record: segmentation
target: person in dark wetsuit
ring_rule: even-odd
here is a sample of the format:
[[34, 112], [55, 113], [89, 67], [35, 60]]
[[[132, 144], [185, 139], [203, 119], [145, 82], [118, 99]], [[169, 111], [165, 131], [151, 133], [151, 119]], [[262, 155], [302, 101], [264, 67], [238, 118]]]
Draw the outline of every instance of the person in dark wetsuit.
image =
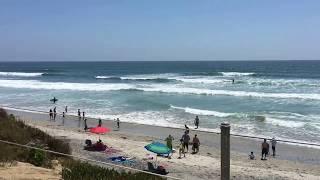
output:
[[49, 115], [51, 121], [53, 118], [53, 113], [52, 109], [49, 110]]
[[53, 120], [57, 119], [56, 118], [57, 113], [56, 110], [56, 106], [53, 111]]
[[84, 119], [84, 130], [87, 131], [88, 129], [87, 123], [87, 119]]
[[102, 121], [99, 117], [98, 127], [101, 127], [102, 125]]
[[68, 106], [65, 106], [65, 111], [67, 114], [68, 108]]
[[81, 113], [79, 108], [78, 111], [78, 117], [81, 118]]
[[82, 115], [83, 113], [83, 120], [85, 117], [85, 112], [83, 111]]

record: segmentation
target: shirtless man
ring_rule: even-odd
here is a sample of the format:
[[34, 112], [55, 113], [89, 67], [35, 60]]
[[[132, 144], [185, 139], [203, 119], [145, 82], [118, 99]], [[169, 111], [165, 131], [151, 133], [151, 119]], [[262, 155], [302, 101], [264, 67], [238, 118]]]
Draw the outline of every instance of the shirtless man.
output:
[[261, 146], [262, 150], [262, 153], [261, 160], [266, 160], [266, 157], [268, 153], [269, 149], [269, 145], [266, 141], [266, 139], [264, 139], [264, 141]]

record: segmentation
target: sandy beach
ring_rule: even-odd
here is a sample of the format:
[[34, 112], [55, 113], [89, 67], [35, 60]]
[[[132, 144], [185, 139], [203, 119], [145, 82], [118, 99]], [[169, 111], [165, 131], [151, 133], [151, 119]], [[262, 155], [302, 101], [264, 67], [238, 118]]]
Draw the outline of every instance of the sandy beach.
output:
[[[8, 111], [27, 123], [44, 131], [50, 135], [68, 139], [72, 148], [73, 155], [81, 156], [102, 161], [109, 162], [108, 157], [122, 155], [130, 157], [134, 159], [135, 163], [125, 165], [141, 169], [145, 169], [148, 161], [154, 162], [154, 160], [146, 160], [149, 155], [156, 156], [144, 149], [144, 146], [153, 141], [158, 141], [162, 142], [170, 133], [175, 139], [174, 144], [175, 149], [178, 145], [178, 141], [185, 130], [172, 128], [121, 122], [120, 131], [115, 128], [115, 121], [103, 121], [103, 125], [112, 129], [112, 131], [104, 135], [97, 135], [83, 131], [83, 121], [74, 116], [67, 116], [64, 120], [59, 115], [55, 121], [50, 121], [47, 113], [7, 109]], [[260, 161], [260, 147], [261, 141], [252, 139], [237, 137], [231, 137], [231, 175], [232, 179], [320, 179], [320, 150], [315, 148], [287, 144], [279, 142], [277, 148], [277, 157], [269, 157], [267, 161]], [[164, 166], [169, 172], [170, 176], [186, 179], [217, 179], [220, 175], [220, 136], [214, 133], [195, 131], [192, 127], [190, 133], [191, 139], [196, 133], [201, 141], [200, 152], [197, 154], [191, 154], [191, 148], [186, 155], [186, 158], [178, 159], [178, 153], [174, 153], [171, 159], [161, 157], [157, 157], [157, 164]], [[83, 150], [84, 143], [85, 139], [90, 139], [96, 142], [99, 138], [110, 147], [120, 151], [113, 154], [109, 154], [98, 152], [90, 152]], [[93, 127], [97, 125], [97, 120], [88, 118], [88, 126]], [[251, 150], [256, 154], [256, 160], [249, 160], [248, 155]]]

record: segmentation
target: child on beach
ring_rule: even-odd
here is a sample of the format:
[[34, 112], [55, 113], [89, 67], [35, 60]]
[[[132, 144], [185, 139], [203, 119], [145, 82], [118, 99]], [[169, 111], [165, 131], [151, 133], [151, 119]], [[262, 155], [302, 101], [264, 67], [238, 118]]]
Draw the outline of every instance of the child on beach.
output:
[[174, 139], [169, 133], [169, 136], [165, 139], [166, 141], [167, 147], [172, 150], [172, 142]]
[[183, 139], [180, 139], [179, 151], [179, 155], [178, 159], [181, 159], [182, 152], [184, 155], [184, 157], [186, 157], [185, 154], [185, 150], [184, 146]]
[[250, 155], [249, 153], [249, 159], [251, 160], [255, 160], [255, 157], [252, 151]]

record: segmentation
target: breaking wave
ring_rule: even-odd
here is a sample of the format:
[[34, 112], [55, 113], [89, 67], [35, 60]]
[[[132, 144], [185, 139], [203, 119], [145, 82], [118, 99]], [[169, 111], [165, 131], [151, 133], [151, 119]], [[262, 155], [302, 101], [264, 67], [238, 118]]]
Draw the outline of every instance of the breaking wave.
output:
[[192, 108], [186, 107], [181, 107], [170, 105], [171, 108], [175, 109], [182, 110], [187, 113], [198, 115], [212, 116], [221, 117], [227, 117], [233, 115], [233, 113], [227, 113], [215, 111], [209, 110], [205, 110]]
[[34, 73], [18, 72], [0, 72], [0, 76], [8, 76], [23, 77], [34, 77], [43, 75], [45, 73]]

